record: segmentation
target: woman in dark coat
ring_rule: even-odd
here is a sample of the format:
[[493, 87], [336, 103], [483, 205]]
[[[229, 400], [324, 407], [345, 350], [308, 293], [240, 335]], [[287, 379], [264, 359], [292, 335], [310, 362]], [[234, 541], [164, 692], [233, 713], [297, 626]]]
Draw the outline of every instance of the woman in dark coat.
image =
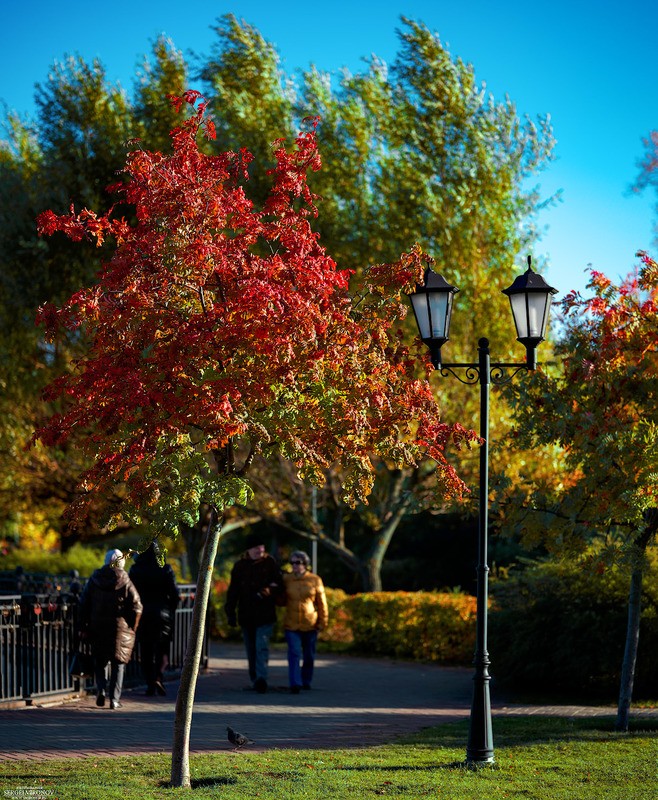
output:
[[146, 696], [152, 696], [156, 694], [163, 696], [167, 693], [163, 683], [164, 671], [167, 667], [175, 613], [180, 597], [172, 567], [166, 563], [161, 566], [158, 562], [158, 550], [157, 543], [153, 542], [145, 552], [139, 555], [130, 571], [130, 577], [139, 592], [144, 608], [138, 636], [140, 647], [140, 662], [147, 685]]
[[94, 659], [97, 691], [96, 705], [101, 707], [105, 705], [106, 689], [109, 696], [111, 709], [119, 709], [125, 666], [130, 660], [135, 641], [135, 632], [139, 624], [142, 606], [138, 592], [124, 569], [125, 560], [121, 551], [114, 549], [107, 552], [104, 566], [94, 572], [87, 583], [80, 600], [81, 635], [89, 641]]

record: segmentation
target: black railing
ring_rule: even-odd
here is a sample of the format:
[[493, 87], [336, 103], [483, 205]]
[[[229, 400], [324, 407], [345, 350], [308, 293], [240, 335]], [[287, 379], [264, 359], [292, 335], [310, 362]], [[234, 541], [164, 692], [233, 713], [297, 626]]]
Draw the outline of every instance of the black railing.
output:
[[[26, 701], [55, 694], [73, 693], [87, 688], [88, 680], [81, 681], [69, 675], [69, 666], [77, 644], [77, 631], [78, 595], [61, 592], [57, 594], [24, 594], [0, 595], [0, 705], [4, 702]], [[175, 614], [169, 656], [169, 670], [177, 670], [182, 667], [192, 616], [196, 585], [178, 585], [181, 599]], [[139, 646], [136, 646], [131, 661], [126, 670], [127, 682], [140, 681]], [[205, 633], [201, 667], [208, 667], [208, 637]]]
[[0, 700], [6, 700], [23, 699], [23, 683], [21, 673], [19, 654], [21, 650], [20, 643], [21, 639], [20, 628], [21, 596], [17, 595], [3, 596], [0, 600]]

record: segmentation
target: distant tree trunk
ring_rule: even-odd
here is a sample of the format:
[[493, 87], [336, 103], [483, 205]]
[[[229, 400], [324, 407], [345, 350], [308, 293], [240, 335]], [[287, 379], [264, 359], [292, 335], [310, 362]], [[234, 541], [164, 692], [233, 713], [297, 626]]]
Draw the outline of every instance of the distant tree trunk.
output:
[[189, 741], [195, 692], [202, 650], [207, 609], [212, 583], [213, 566], [222, 530], [222, 519], [213, 507], [200, 563], [190, 632], [181, 674], [180, 684], [176, 703], [172, 755], [171, 786], [177, 788], [189, 788], [191, 784], [189, 760]]
[[185, 546], [188, 567], [191, 575], [193, 576], [198, 568], [200, 563], [204, 539], [207, 531], [207, 525], [205, 520], [199, 519], [196, 525], [191, 526], [181, 522], [180, 527], [181, 533]]
[[618, 731], [628, 731], [630, 710], [631, 705], [640, 632], [641, 610], [641, 599], [646, 549], [656, 530], [656, 512], [649, 515], [651, 520], [636, 542], [629, 592], [627, 631], [621, 675], [618, 709], [615, 727]]
[[366, 576], [363, 588], [364, 592], [382, 592], [381, 569], [381, 563], [379, 563], [373, 559], [368, 559], [367, 563]]
[[392, 512], [389, 514], [383, 529], [373, 534], [375, 538], [366, 566], [369, 587], [363, 590], [376, 592], [382, 591], [381, 571], [383, 562], [393, 537], [409, 508], [412, 496], [410, 492], [403, 497], [401, 491], [401, 484], [396, 497], [397, 503]]
[[[194, 576], [200, 564], [203, 545], [206, 539], [208, 528], [214, 518], [208, 505], [204, 504], [200, 510], [199, 518], [195, 526], [190, 526], [184, 523], [180, 524], [181, 534], [185, 543], [187, 559], [190, 572]], [[228, 522], [224, 522], [222, 526], [222, 535], [225, 536], [230, 532], [237, 529], [247, 527], [260, 521], [261, 517], [257, 515], [248, 515]]]
[[641, 596], [643, 577], [643, 567], [639, 565], [634, 567], [632, 572], [629, 593], [627, 630], [620, 684], [620, 688], [617, 717], [615, 727], [619, 731], [628, 731], [629, 723], [629, 716], [632, 696], [639, 639], [641, 611]]

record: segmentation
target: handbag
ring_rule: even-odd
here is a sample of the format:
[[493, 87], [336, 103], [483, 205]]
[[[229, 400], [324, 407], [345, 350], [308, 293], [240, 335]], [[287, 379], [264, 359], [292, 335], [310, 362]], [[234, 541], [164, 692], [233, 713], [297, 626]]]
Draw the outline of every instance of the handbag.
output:
[[172, 618], [171, 611], [167, 608], [161, 608], [159, 614], [160, 632], [160, 641], [167, 642], [170, 640], [172, 632]]
[[72, 658], [69, 670], [69, 674], [73, 677], [83, 678], [93, 676], [94, 668], [93, 657], [89, 654], [78, 650], [74, 654]]

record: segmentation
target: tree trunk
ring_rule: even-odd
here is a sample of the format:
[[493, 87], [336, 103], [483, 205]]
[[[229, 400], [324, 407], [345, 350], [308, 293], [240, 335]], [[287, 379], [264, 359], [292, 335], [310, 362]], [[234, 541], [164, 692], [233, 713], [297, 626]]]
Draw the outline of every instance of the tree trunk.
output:
[[365, 578], [368, 582], [364, 581], [364, 586], [363, 590], [366, 592], [382, 592], [381, 569], [381, 562], [374, 558], [369, 558], [366, 564]]
[[617, 731], [628, 731], [629, 723], [629, 714], [631, 704], [639, 639], [641, 610], [641, 596], [643, 577], [643, 567], [639, 565], [633, 568], [630, 585], [628, 605], [628, 615], [626, 639], [621, 676], [618, 709], [615, 727]]
[[377, 592], [382, 591], [381, 571], [383, 562], [393, 537], [408, 510], [411, 500], [411, 493], [407, 493], [406, 497], [401, 497], [402, 482], [396, 492], [396, 505], [393, 512], [389, 516], [382, 530], [373, 533], [375, 540], [366, 564], [366, 574], [368, 582], [368, 587], [363, 590]]
[[[203, 546], [209, 526], [214, 518], [208, 507], [204, 505], [200, 513], [200, 517], [195, 526], [191, 526], [181, 523], [180, 530], [185, 544], [188, 567], [191, 577], [197, 572], [200, 564]], [[260, 515], [250, 515], [224, 523], [222, 527], [222, 535], [226, 536], [229, 532], [255, 524], [261, 520]]]
[[653, 533], [652, 526], [648, 526], [636, 543], [629, 591], [627, 629], [621, 676], [617, 717], [615, 727], [619, 731], [628, 731], [629, 725], [629, 716], [631, 704], [640, 631], [641, 609], [641, 599], [644, 570], [644, 564], [646, 549]]
[[214, 508], [206, 539], [203, 547], [193, 611], [192, 622], [182, 669], [179, 689], [176, 704], [172, 753], [171, 786], [177, 788], [189, 788], [191, 784], [189, 760], [189, 742], [195, 691], [201, 657], [208, 603], [212, 582], [212, 571], [222, 529], [221, 520]]

